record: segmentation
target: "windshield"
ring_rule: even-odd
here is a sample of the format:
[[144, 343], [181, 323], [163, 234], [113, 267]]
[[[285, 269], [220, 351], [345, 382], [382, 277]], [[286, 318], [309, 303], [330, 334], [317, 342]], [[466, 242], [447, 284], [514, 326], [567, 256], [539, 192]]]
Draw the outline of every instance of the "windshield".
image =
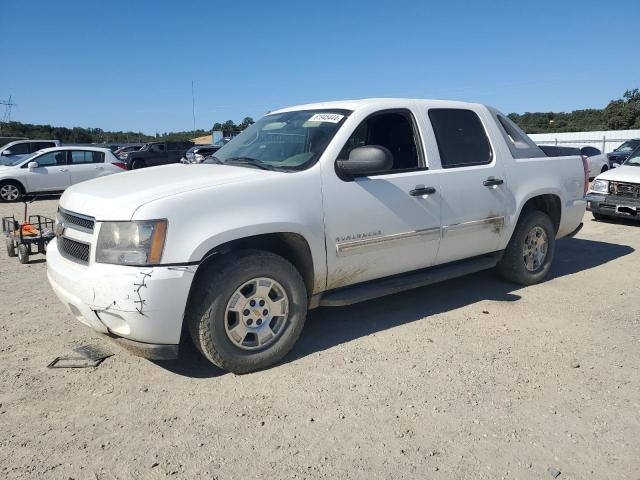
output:
[[629, 152], [640, 146], [640, 140], [630, 140], [625, 142], [613, 151], [620, 152]]
[[203, 163], [217, 163], [247, 166], [272, 170], [291, 171], [305, 170], [315, 163], [344, 121], [351, 112], [347, 110], [327, 109], [329, 110], [306, 110], [267, 115], [235, 137]]
[[7, 164], [10, 166], [17, 166], [34, 157], [39, 151], [30, 155], [24, 156], [16, 160], [9, 163]]
[[640, 166], [640, 147], [639, 147], [634, 150], [623, 164], [623, 165], [632, 166]]

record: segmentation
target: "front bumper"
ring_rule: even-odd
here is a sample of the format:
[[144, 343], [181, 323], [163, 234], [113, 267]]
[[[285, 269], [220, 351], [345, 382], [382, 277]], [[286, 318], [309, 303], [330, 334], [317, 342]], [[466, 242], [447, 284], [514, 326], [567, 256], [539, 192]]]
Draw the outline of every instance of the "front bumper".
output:
[[640, 198], [636, 199], [632, 198], [609, 195], [589, 193], [585, 198], [587, 201], [587, 210], [599, 214], [624, 218], [635, 218], [640, 220]]
[[150, 358], [168, 358], [173, 352], [177, 355], [186, 303], [196, 266], [160, 267], [133, 267], [93, 263], [89, 266], [81, 265], [62, 257], [57, 248], [56, 239], [49, 243], [47, 250], [47, 275], [54, 292], [76, 319], [98, 332], [125, 340], [117, 342], [138, 355]]

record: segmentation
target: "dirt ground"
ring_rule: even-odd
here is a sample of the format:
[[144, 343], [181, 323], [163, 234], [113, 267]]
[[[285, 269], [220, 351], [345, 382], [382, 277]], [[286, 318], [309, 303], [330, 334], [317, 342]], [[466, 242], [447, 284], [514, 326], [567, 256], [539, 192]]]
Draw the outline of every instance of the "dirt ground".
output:
[[[640, 224], [620, 222], [596, 223], [587, 213], [584, 228], [575, 239], [560, 240], [551, 276], [542, 284], [522, 289], [486, 272], [351, 307], [313, 310], [297, 347], [280, 365], [259, 373], [237, 376], [216, 370], [186, 345], [178, 362], [153, 362], [132, 356], [103, 338], [97, 337], [68, 314], [47, 284], [45, 258], [36, 255], [27, 267], [0, 253], [0, 479], [136, 479], [173, 478], [244, 479], [252, 478], [405, 479], [553, 479], [548, 468], [560, 470], [559, 479], [640, 479], [640, 254]], [[49, 362], [83, 344], [101, 345], [116, 353], [95, 369], [47, 369]], [[57, 198], [32, 203], [30, 213], [54, 214]], [[23, 204], [1, 204], [0, 214], [19, 213]]]

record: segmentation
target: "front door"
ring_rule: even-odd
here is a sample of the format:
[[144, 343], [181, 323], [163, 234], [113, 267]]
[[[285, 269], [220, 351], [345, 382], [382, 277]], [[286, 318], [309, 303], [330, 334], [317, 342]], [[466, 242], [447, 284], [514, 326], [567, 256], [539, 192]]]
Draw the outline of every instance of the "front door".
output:
[[[67, 188], [70, 184], [70, 177], [69, 170], [66, 159], [67, 151], [53, 151], [41, 155], [32, 159], [26, 164], [21, 167], [27, 169], [29, 173], [25, 177], [29, 192], [61, 191]], [[28, 163], [37, 162], [38, 168], [28, 169]]]
[[422, 146], [413, 115], [408, 109], [379, 112], [364, 119], [354, 131], [339, 155], [339, 159], [348, 159], [350, 149], [366, 145], [377, 145], [389, 148], [394, 158], [393, 169], [382, 174], [341, 180], [333, 168], [323, 168], [323, 188], [328, 275], [326, 288], [331, 289], [430, 266], [434, 262], [440, 240], [440, 209], [441, 197], [437, 181], [426, 168]]
[[436, 262], [440, 264], [487, 253], [499, 250], [506, 232], [505, 223], [510, 202], [507, 182], [502, 163], [496, 157], [483, 124], [477, 113], [468, 109], [429, 109], [428, 116], [437, 144], [441, 166], [437, 172], [442, 193], [442, 239]]

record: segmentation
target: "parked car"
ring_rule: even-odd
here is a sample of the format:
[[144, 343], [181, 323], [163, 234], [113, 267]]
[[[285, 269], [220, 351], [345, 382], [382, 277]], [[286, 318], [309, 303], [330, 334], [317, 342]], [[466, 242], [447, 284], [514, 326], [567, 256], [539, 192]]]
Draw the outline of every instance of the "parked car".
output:
[[292, 348], [300, 334], [309, 308], [350, 304], [494, 267], [507, 279], [526, 286], [544, 280], [555, 254], [555, 240], [578, 232], [584, 214], [587, 165], [580, 156], [549, 158], [510, 119], [488, 106], [460, 102], [398, 99], [364, 99], [293, 107], [270, 113], [240, 134], [203, 163], [135, 171], [116, 178], [102, 178], [71, 187], [59, 201], [63, 229], [47, 251], [48, 277], [57, 296], [81, 322], [149, 358], [176, 358], [183, 325], [202, 354], [219, 367], [235, 372], [248, 372], [274, 364]]
[[587, 196], [587, 209], [591, 211], [594, 218], [598, 220], [604, 220], [613, 217], [620, 217], [636, 219], [640, 219], [640, 145], [632, 152], [620, 167], [608, 171], [596, 177], [591, 186]]
[[135, 152], [140, 150], [145, 144], [141, 143], [137, 144], [132, 144], [123, 146], [119, 148], [113, 152], [116, 156], [122, 160], [126, 160], [131, 152]]
[[182, 163], [202, 163], [206, 157], [212, 155], [222, 147], [218, 145], [208, 144], [210, 145], [196, 145], [186, 151], [185, 156], [181, 160]]
[[615, 168], [619, 166], [624, 163], [624, 162], [634, 150], [640, 146], [640, 139], [632, 139], [626, 141], [618, 147], [611, 152], [607, 154], [609, 164], [609, 168]]
[[42, 149], [53, 147], [60, 146], [60, 141], [56, 140], [16, 140], [8, 143], [0, 148], [0, 165], [11, 165], [23, 158], [24, 158]]
[[547, 156], [555, 157], [564, 156], [571, 156], [580, 155], [586, 160], [589, 172], [589, 179], [593, 178], [600, 173], [608, 170], [608, 163], [606, 157], [601, 154], [600, 150], [594, 147], [582, 147], [582, 148], [562, 146], [555, 146], [540, 145], [540, 148], [544, 151]]
[[133, 170], [146, 167], [174, 163], [179, 163], [181, 159], [185, 154], [187, 150], [194, 146], [193, 142], [187, 141], [172, 141], [170, 142], [155, 142], [146, 144], [138, 151], [130, 153], [126, 160], [128, 167]]
[[23, 137], [0, 137], [0, 147], [2, 147], [8, 144], [17, 140], [28, 140], [27, 138]]
[[87, 146], [65, 146], [44, 149], [24, 158], [15, 161], [13, 165], [0, 167], [0, 201], [4, 202], [18, 200], [25, 194], [47, 193], [60, 192], [72, 185], [91, 179], [125, 171], [126, 166], [107, 149]]

